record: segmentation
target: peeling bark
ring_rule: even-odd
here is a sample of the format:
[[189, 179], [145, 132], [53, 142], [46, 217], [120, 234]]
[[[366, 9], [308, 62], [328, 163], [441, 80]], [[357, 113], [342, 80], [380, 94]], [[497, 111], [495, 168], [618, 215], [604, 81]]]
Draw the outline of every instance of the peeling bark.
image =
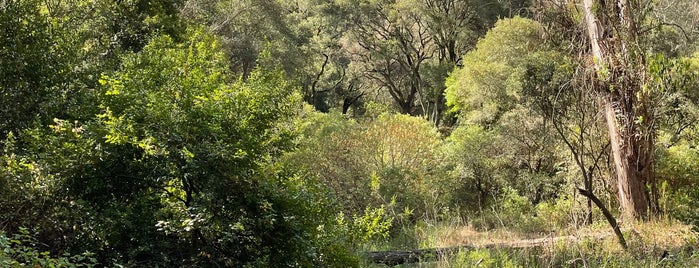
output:
[[[637, 29], [630, 4], [627, 0], [604, 1], [584, 0], [585, 21], [595, 73], [595, 78], [592, 82], [601, 97], [601, 107], [606, 118], [611, 144], [611, 156], [614, 162], [619, 202], [625, 219], [648, 219], [648, 212], [653, 196], [648, 194], [646, 183], [654, 190], [654, 181], [652, 177], [653, 141], [652, 119], [647, 111], [648, 103], [648, 94], [642, 91], [642, 86], [645, 82], [645, 65], [643, 51], [639, 48]], [[600, 12], [605, 15], [599, 18], [595, 12]]]
[[623, 131], [619, 129], [616, 117], [616, 111], [613, 106], [611, 100], [603, 100], [604, 109], [610, 137], [611, 147], [611, 154], [613, 159], [617, 181], [617, 190], [619, 201], [625, 217], [631, 219], [644, 219], [648, 217], [648, 210], [649, 206], [644, 183], [645, 178], [650, 177], [650, 168], [642, 166], [648, 161], [648, 156], [640, 155], [646, 153], [643, 148], [639, 148], [635, 150], [635, 147], [643, 147], [643, 140], [636, 140], [628, 130]]

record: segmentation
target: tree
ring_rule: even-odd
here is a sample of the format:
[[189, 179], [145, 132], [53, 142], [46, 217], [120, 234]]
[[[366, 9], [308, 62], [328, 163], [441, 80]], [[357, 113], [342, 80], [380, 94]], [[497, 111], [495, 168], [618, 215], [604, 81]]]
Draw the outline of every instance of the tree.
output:
[[590, 58], [586, 61], [595, 71], [591, 76], [593, 85], [600, 96], [610, 138], [612, 159], [614, 163], [620, 204], [625, 218], [647, 219], [651, 208], [657, 202], [656, 184], [653, 176], [654, 144], [655, 138], [654, 119], [651, 113], [650, 90], [646, 87], [647, 79], [645, 51], [641, 46], [637, 21], [642, 19], [642, 1], [628, 0], [617, 0], [609, 2], [589, 0], [583, 0], [583, 8], [589, 50]]
[[[326, 255], [333, 257], [336, 253], [316, 243], [324, 234], [318, 226], [323, 225], [332, 230], [334, 215], [322, 200], [322, 189], [315, 189], [311, 181], [307, 182], [274, 166], [274, 160], [291, 147], [291, 133], [284, 127], [298, 106], [299, 96], [292, 84], [286, 82], [282, 70], [255, 69], [246, 80], [231, 84], [225, 57], [214, 37], [200, 31], [190, 32], [190, 41], [183, 44], [174, 43], [167, 37], [159, 37], [150, 42], [141, 53], [129, 58], [118, 73], [103, 79], [106, 89], [103, 99], [105, 110], [98, 118], [106, 133], [106, 144], [136, 150], [137, 158], [126, 162], [145, 166], [148, 171], [124, 175], [142, 178], [150, 189], [164, 195], [157, 225], [165, 235], [175, 236], [189, 244], [184, 252], [199, 252], [198, 262], [234, 265], [290, 265], [294, 263], [312, 266], [338, 261], [318, 257]], [[304, 203], [315, 199], [314, 204]], [[311, 250], [318, 254], [306, 254]]]
[[166, 34], [176, 39], [180, 38], [185, 28], [185, 22], [180, 20], [179, 12], [184, 0], [159, 0], [155, 1], [141, 0], [111, 1], [98, 0], [88, 3], [73, 3], [67, 2], [64, 13], [70, 14], [73, 18], [80, 16], [86, 25], [78, 29], [83, 31], [95, 41], [104, 46], [103, 56], [112, 57], [117, 57], [121, 51], [140, 51], [149, 41], [153, 37], [160, 34]]
[[421, 77], [421, 69], [426, 61], [433, 57], [433, 42], [428, 31], [427, 26], [415, 8], [407, 1], [384, 0], [380, 1], [367, 1], [359, 0], [346, 3], [356, 7], [356, 11], [352, 15], [352, 40], [356, 42], [356, 46], [349, 48], [353, 56], [353, 61], [361, 64], [366, 70], [365, 75], [387, 91], [401, 113], [410, 114], [421, 113], [415, 110], [415, 105], [423, 100], [424, 83]]
[[[338, 226], [336, 210], [326, 197], [325, 188], [313, 180], [300, 177], [293, 168], [279, 165], [277, 158], [292, 147], [291, 117], [296, 113], [300, 98], [296, 88], [286, 80], [278, 68], [256, 69], [246, 81], [232, 79], [228, 69], [228, 62], [216, 38], [198, 28], [188, 30], [181, 43], [167, 36], [154, 37], [140, 52], [126, 54], [119, 69], [101, 76], [98, 100], [101, 112], [88, 121], [56, 120], [49, 128], [39, 127], [25, 131], [21, 137], [22, 147], [10, 140], [1, 158], [0, 174], [1, 196], [0, 203], [2, 228], [12, 233], [18, 227], [30, 225], [39, 233], [39, 240], [55, 253], [93, 251], [100, 264], [162, 266], [256, 265], [263, 266], [308, 266], [357, 265], [346, 247], [343, 230]], [[10, 199], [22, 195], [28, 198], [16, 200]]]
[[278, 61], [290, 75], [296, 67], [301, 66], [305, 54], [299, 49], [301, 45], [307, 44], [310, 37], [303, 29], [299, 29], [300, 22], [290, 17], [292, 6], [278, 0], [272, 1], [255, 0], [251, 1], [237, 0], [187, 0], [182, 10], [182, 16], [206, 26], [211, 33], [220, 37], [222, 45], [227, 54], [231, 69], [234, 73], [247, 79], [256, 66], [260, 54], [265, 50], [284, 61]]
[[60, 108], [68, 97], [67, 82], [68, 73], [71, 73], [71, 46], [62, 40], [63, 31], [60, 24], [52, 24], [52, 18], [41, 12], [41, 6], [39, 1], [5, 1], [0, 7], [0, 28], [4, 29], [0, 41], [0, 140], [4, 140], [9, 132], [18, 132], [38, 122], [47, 123], [62, 112]]
[[423, 0], [421, 4], [420, 8], [438, 49], [438, 57], [441, 62], [449, 62], [455, 64], [459, 63], [464, 53], [468, 51], [475, 45], [475, 41], [494, 23], [498, 15], [502, 14], [499, 5], [492, 1], [474, 1], [438, 0]]
[[357, 7], [351, 17], [350, 38], [358, 44], [348, 46], [353, 62], [365, 69], [364, 75], [376, 84], [379, 89], [384, 90], [401, 113], [424, 116], [434, 124], [439, 125], [444, 109], [443, 84], [449, 70], [460, 63], [461, 56], [473, 47], [474, 41], [486, 31], [502, 10], [499, 2], [493, 1], [412, 0], [362, 1], [354, 0], [345, 4]]
[[[601, 125], [602, 119], [595, 101], [590, 95], [591, 91], [584, 83], [579, 85], [579, 81], [574, 79], [571, 73], [569, 77], [570, 81], [541, 91], [539, 97], [539, 103], [540, 107], [556, 132], [571, 154], [572, 161], [578, 169], [578, 175], [582, 177], [583, 189], [590, 193], [594, 193], [595, 178], [604, 178], [608, 171], [606, 163], [609, 157], [608, 149], [609, 143], [603, 132], [604, 126]], [[591, 224], [593, 220], [593, 201], [588, 198], [586, 223]], [[547, 87], [542, 84], [538, 84], [534, 87]], [[584, 68], [577, 65], [576, 68]]]
[[453, 198], [453, 187], [440, 165], [440, 156], [439, 152], [440, 138], [435, 128], [428, 122], [423, 119], [400, 114], [381, 113], [372, 118], [358, 122], [337, 112], [324, 113], [310, 112], [301, 117], [300, 131], [303, 133], [299, 149], [288, 154], [285, 158], [291, 165], [298, 166], [310, 177], [317, 177], [329, 187], [347, 215], [362, 215], [366, 209], [384, 206], [399, 220], [408, 220], [404, 217], [398, 215], [406, 209], [412, 211], [411, 216], [423, 219], [437, 216], [442, 208], [451, 205]]
[[272, 54], [272, 59], [282, 66], [289, 77], [301, 87], [304, 100], [320, 111], [327, 112], [332, 108], [341, 108], [346, 114], [351, 107], [361, 106], [366, 87], [357, 77], [356, 73], [349, 68], [348, 54], [341, 44], [342, 36], [347, 30], [346, 14], [348, 9], [334, 0], [268, 1], [214, 0], [210, 1], [188, 0], [183, 10], [184, 16], [208, 26], [209, 31], [221, 37], [231, 65], [232, 71], [246, 79], [257, 63], [260, 53], [264, 50]]
[[304, 35], [310, 36], [305, 44], [297, 44], [305, 54], [305, 63], [297, 67], [295, 76], [300, 77], [300, 82], [305, 101], [315, 107], [317, 111], [328, 112], [334, 108], [342, 111], [343, 114], [347, 114], [351, 107], [355, 108], [355, 112], [361, 112], [361, 107], [367, 92], [367, 83], [360, 79], [361, 72], [350, 67], [351, 63], [350, 56], [343, 38], [351, 24], [348, 19], [352, 7], [343, 5], [340, 1], [326, 0], [304, 0], [292, 5], [291, 11], [288, 15], [303, 31]]
[[645, 37], [642, 41], [644, 46], [654, 53], [661, 53], [667, 57], [672, 57], [672, 58], [689, 56], [696, 51], [699, 31], [699, 5], [696, 1], [682, 0], [658, 0], [652, 2], [652, 7], [647, 14], [649, 24], [643, 28], [653, 29], [653, 31], [647, 32]]
[[[559, 140], [553, 128], [549, 108], [544, 105], [549, 95], [555, 99], [557, 90], [564, 90], [571, 72], [571, 67], [567, 58], [552, 47], [542, 37], [544, 29], [539, 23], [529, 19], [515, 17], [501, 20], [476, 44], [476, 48], [463, 56], [464, 66], [454, 70], [447, 81], [446, 98], [453, 111], [459, 112], [459, 125], [450, 138], [456, 147], [456, 154], [468, 160], [456, 166], [467, 170], [464, 177], [475, 180], [476, 185], [510, 186], [526, 196], [535, 204], [557, 195], [556, 190], [562, 183], [560, 164], [562, 156], [557, 149]], [[483, 192], [486, 187], [478, 186], [482, 201], [490, 195]], [[486, 139], [480, 136], [492, 136]]]
[[496, 172], [496, 170], [504, 171], [504, 166], [503, 153], [499, 145], [500, 137], [495, 131], [487, 131], [478, 125], [469, 125], [456, 128], [446, 140], [443, 146], [443, 150], [447, 156], [446, 161], [447, 168], [450, 172], [450, 176], [457, 178], [458, 185], [455, 185], [455, 192], [458, 196], [459, 203], [466, 205], [468, 204], [477, 203], [479, 210], [487, 207], [488, 202], [501, 186], [506, 185], [505, 179]]
[[476, 42], [494, 23], [498, 16], [503, 14], [500, 4], [493, 1], [472, 0], [468, 1], [444, 0], [424, 0], [419, 2], [418, 9], [426, 24], [431, 37], [434, 42], [437, 56], [423, 68], [423, 76], [427, 86], [425, 92], [426, 105], [425, 109], [426, 117], [430, 119], [435, 126], [439, 125], [442, 114], [446, 107], [444, 97], [444, 82], [450, 71], [460, 64], [463, 55], [474, 47]]

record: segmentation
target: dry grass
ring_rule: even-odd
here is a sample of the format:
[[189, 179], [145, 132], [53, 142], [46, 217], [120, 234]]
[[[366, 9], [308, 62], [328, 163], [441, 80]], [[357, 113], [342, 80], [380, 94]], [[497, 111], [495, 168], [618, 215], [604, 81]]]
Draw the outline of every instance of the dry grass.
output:
[[[463, 245], [485, 246], [490, 245], [512, 245], [516, 247], [526, 244], [536, 245], [553, 244], [562, 241], [570, 242], [592, 240], [608, 250], [621, 250], [611, 229], [606, 222], [598, 222], [592, 225], [579, 228], [568, 228], [561, 231], [546, 234], [540, 233], [524, 233], [502, 229], [487, 231], [479, 231], [470, 226], [456, 226], [452, 225], [439, 227], [433, 227], [432, 234], [426, 233], [422, 236], [432, 236], [430, 246], [437, 247], [449, 247]], [[676, 248], [696, 242], [698, 234], [692, 230], [691, 226], [673, 220], [661, 219], [648, 222], [636, 222], [632, 224], [622, 224], [622, 230], [631, 247], [635, 244], [644, 244], [649, 247], [666, 248]]]
[[625, 223], [621, 226], [629, 247], [627, 250], [622, 249], [608, 224], [601, 221], [588, 226], [578, 227], [572, 226], [560, 229], [556, 232], [543, 233], [520, 232], [504, 229], [481, 231], [460, 222], [444, 224], [421, 224], [412, 229], [413, 238], [418, 240], [419, 248], [449, 248], [463, 246], [468, 246], [446, 258], [399, 266], [403, 267], [578, 267], [699, 267], [699, 251], [695, 252], [699, 247], [697, 240], [699, 236], [692, 227], [673, 220], [661, 219], [656, 221]]
[[442, 229], [437, 231], [436, 247], [446, 247], [462, 245], [476, 245], [499, 244], [516, 241], [520, 241], [546, 237], [554, 237], [548, 235], [532, 233], [524, 233], [503, 229], [499, 229], [487, 231], [479, 231], [470, 226], [462, 226], [460, 227], [451, 227]]

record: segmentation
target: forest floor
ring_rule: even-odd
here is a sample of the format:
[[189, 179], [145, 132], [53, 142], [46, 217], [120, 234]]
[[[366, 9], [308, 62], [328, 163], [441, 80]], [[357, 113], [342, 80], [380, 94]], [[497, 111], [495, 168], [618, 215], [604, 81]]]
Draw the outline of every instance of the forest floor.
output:
[[[606, 223], [599, 223], [578, 228], [569, 228], [546, 233], [538, 232], [521, 232], [499, 229], [488, 231], [479, 231], [469, 226], [446, 228], [441, 231], [437, 236], [435, 247], [450, 247], [462, 245], [472, 245], [478, 247], [495, 247], [524, 248], [551, 245], [561, 242], [600, 241], [615, 243], [617, 242], [612, 230]], [[692, 226], [679, 223], [660, 220], [651, 222], [628, 224], [619, 224], [627, 240], [640, 240], [654, 245], [672, 247], [684, 245], [687, 241], [696, 239], [697, 233], [692, 230]]]
[[[547, 233], [527, 233], [504, 230], [479, 231], [469, 226], [454, 226], [442, 228], [438, 231], [432, 234], [430, 247], [408, 250], [396, 250], [367, 252], [367, 257], [371, 262], [392, 265], [419, 262], [433, 258], [441, 259], [445, 256], [452, 255], [463, 250], [493, 249], [498, 250], [525, 250], [529, 249], [552, 253], [562, 248], [583, 251], [591, 247], [607, 254], [621, 254], [624, 250], [619, 244], [610, 227], [601, 223], [580, 228], [573, 228]], [[632, 225], [622, 225], [622, 230], [631, 250], [636, 251], [641, 255], [662, 257], [669, 251], [688, 247], [693, 250], [697, 242], [697, 233], [689, 226], [675, 222], [661, 221], [636, 223]]]

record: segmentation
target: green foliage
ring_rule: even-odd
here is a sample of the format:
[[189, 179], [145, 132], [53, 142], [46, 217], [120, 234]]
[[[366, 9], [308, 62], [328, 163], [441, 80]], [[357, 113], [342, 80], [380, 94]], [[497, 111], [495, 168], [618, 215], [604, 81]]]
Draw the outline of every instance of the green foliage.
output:
[[338, 228], [333, 207], [326, 198], [324, 187], [311, 180], [307, 180], [276, 164], [276, 158], [291, 147], [290, 117], [295, 114], [299, 96], [280, 71], [259, 69], [251, 74], [247, 81], [235, 81], [230, 78], [225, 57], [214, 37], [201, 31], [188, 31], [185, 43], [178, 43], [166, 36], [154, 38], [141, 52], [125, 55], [121, 69], [101, 77], [102, 93], [99, 98], [102, 112], [86, 123], [55, 120], [50, 130], [36, 129], [22, 135], [24, 144], [31, 146], [20, 150], [10, 138], [3, 156], [2, 183], [11, 185], [8, 197], [30, 194], [41, 199], [4, 200], [0, 206], [5, 212], [28, 201], [49, 206], [48, 219], [31, 216], [42, 211], [42, 206], [32, 205], [26, 209], [32, 213], [6, 215], [12, 223], [34, 224], [44, 237], [63, 235], [56, 245], [77, 252], [87, 249], [94, 250], [100, 264], [187, 266], [225, 265], [230, 266], [305, 266], [352, 265], [356, 261], [342, 242], [335, 240], [346, 235]]
[[464, 125], [455, 129], [442, 146], [441, 150], [444, 154], [445, 160], [442, 165], [450, 177], [448, 181], [456, 201], [462, 208], [469, 207], [473, 212], [489, 208], [501, 193], [501, 189], [509, 187], [516, 190], [534, 204], [550, 199], [560, 193], [559, 188], [564, 182], [564, 178], [560, 172], [560, 156], [554, 144], [552, 134], [546, 132], [545, 123], [525, 114], [526, 112], [520, 108], [506, 114], [495, 129], [487, 129], [478, 125]]
[[359, 143], [360, 125], [355, 121], [344, 117], [338, 113], [325, 114], [306, 109], [303, 116], [296, 125], [299, 133], [299, 148], [284, 157], [288, 165], [297, 167], [310, 177], [317, 177], [333, 191], [334, 197], [349, 215], [361, 212], [371, 201], [369, 178], [370, 172], [362, 165], [362, 156], [354, 152], [362, 145]]
[[[635, 248], [632, 252], [606, 252], [594, 241], [587, 241], [572, 245], [561, 244], [544, 250], [528, 249], [482, 249], [470, 251], [463, 250], [438, 262], [437, 267], [564, 267], [582, 267], [586, 266], [599, 267], [626, 267], [630, 266], [639, 267], [684, 267], [689, 263], [696, 263], [696, 257], [689, 248], [673, 248], [668, 250]], [[430, 263], [424, 262], [417, 265], [430, 265]]]
[[96, 260], [93, 256], [93, 253], [88, 252], [78, 255], [73, 255], [65, 254], [59, 257], [53, 257], [50, 252], [46, 251], [42, 252], [37, 251], [36, 246], [38, 242], [29, 232], [27, 228], [20, 228], [19, 232], [11, 237], [7, 237], [3, 232], [0, 232], [0, 264], [4, 267], [22, 267], [26, 266], [35, 267], [58, 267], [65, 268], [92, 267], [96, 267]]
[[446, 164], [455, 180], [461, 182], [465, 203], [477, 203], [481, 209], [488, 207], [488, 202], [500, 194], [497, 189], [511, 187], [535, 204], [557, 195], [557, 189], [563, 182], [563, 177], [559, 175], [562, 154], [557, 146], [558, 138], [551, 123], [551, 111], [558, 108], [551, 105], [558, 102], [562, 95], [568, 95], [564, 90], [572, 71], [569, 61], [563, 55], [552, 48], [542, 37], [544, 29], [539, 23], [525, 18], [502, 19], [477, 43], [476, 48], [464, 56], [464, 65], [453, 72], [447, 80], [446, 100], [455, 112], [459, 112], [461, 125], [453, 131], [444, 150], [450, 160]]
[[657, 174], [671, 185], [675, 189], [694, 186], [698, 183], [696, 175], [699, 174], [699, 166], [696, 161], [699, 161], [699, 152], [693, 144], [686, 142], [681, 142], [659, 152], [659, 161], [657, 165]]
[[184, 27], [178, 17], [178, 1], [65, 1], [51, 2], [30, 0], [26, 1], [4, 1], [0, 10], [0, 27], [7, 30], [0, 39], [0, 57], [2, 61], [0, 71], [0, 138], [4, 139], [9, 131], [20, 132], [25, 128], [49, 125], [53, 118], [88, 120], [97, 110], [95, 97], [97, 81], [101, 73], [118, 64], [117, 59], [122, 51], [138, 51], [158, 32], [178, 38]]
[[[162, 189], [153, 189], [162, 194], [160, 202], [162, 209], [154, 211], [162, 217], [158, 222], [159, 229], [166, 235], [179, 237], [183, 242], [192, 243], [191, 254], [198, 254], [194, 263], [202, 264], [209, 262], [237, 265], [251, 264], [258, 265], [309, 265], [316, 262], [331, 261], [320, 256], [333, 253], [319, 247], [317, 226], [326, 215], [321, 190], [270, 165], [272, 160], [290, 147], [290, 134], [284, 126], [298, 102], [298, 96], [279, 71], [254, 71], [247, 80], [229, 84], [225, 59], [213, 37], [200, 31], [189, 32], [191, 42], [176, 44], [166, 37], [156, 38], [140, 53], [124, 60], [123, 70], [103, 79], [106, 88], [103, 99], [104, 113], [98, 116], [98, 122], [105, 131], [105, 144], [117, 147], [126, 147], [139, 152], [133, 163], [144, 165], [146, 173], [141, 173], [147, 184], [161, 185]], [[319, 202], [310, 207], [305, 202]], [[325, 228], [334, 228], [328, 223]]]
[[515, 17], [516, 18], [499, 20], [494, 27], [477, 43], [476, 48], [464, 56], [464, 67], [456, 69], [447, 80], [447, 88], [445, 93], [448, 105], [455, 111], [460, 111], [463, 115], [465, 120], [470, 123], [491, 124], [498, 120], [503, 113], [513, 108], [515, 104], [523, 98], [528, 69], [541, 64], [546, 65], [546, 61], [555, 62], [552, 53], [547, 51], [541, 37], [543, 29], [541, 25], [534, 21], [525, 18]]
[[72, 71], [71, 60], [71, 45], [62, 39], [63, 30], [57, 22], [42, 12], [41, 1], [4, 1], [0, 7], [0, 28], [5, 29], [0, 39], [0, 139], [4, 139], [10, 131], [17, 133], [23, 129], [31, 126], [37, 121], [48, 123], [55, 116], [64, 111], [60, 110], [67, 93], [66, 84]]
[[689, 224], [698, 226], [697, 217], [699, 213], [691, 206], [697, 202], [697, 194], [695, 190], [697, 183], [699, 152], [696, 148], [699, 130], [695, 124], [699, 119], [699, 108], [696, 103], [699, 98], [699, 91], [696, 84], [699, 67], [697, 63], [697, 54], [690, 58], [683, 58], [675, 59], [666, 57], [661, 54], [657, 54], [649, 61], [648, 68], [652, 79], [647, 88], [652, 92], [657, 104], [653, 109], [658, 116], [659, 126], [657, 141], [658, 147], [656, 154], [655, 175], [664, 185], [665, 209], [673, 216]]
[[452, 267], [517, 267], [508, 257], [507, 255], [497, 253], [486, 250], [472, 250], [474, 251], [463, 252], [459, 252], [455, 258], [449, 263], [453, 265]]
[[658, 118], [661, 126], [659, 136], [663, 139], [663, 135], [669, 135], [670, 140], [663, 140], [663, 143], [674, 143], [692, 133], [689, 127], [695, 121], [699, 118], [699, 110], [696, 104], [699, 99], [699, 88], [697, 88], [697, 82], [699, 78], [699, 66], [696, 55], [691, 58], [669, 58], [661, 54], [655, 54], [648, 61], [648, 72], [650, 76], [650, 80], [644, 88], [650, 95], [656, 105], [650, 108]]
[[[290, 1], [196, 0], [52, 1], [0, 1], [0, 165], [0, 266], [85, 267], [97, 266], [196, 267], [358, 266], [352, 251], [375, 246], [408, 232], [411, 246], [434, 246], [437, 240], [416, 242], [434, 224], [466, 220], [482, 229], [505, 228], [531, 232], [557, 229], [585, 216], [581, 206], [565, 194], [564, 180], [575, 181], [580, 173], [568, 170], [575, 161], [596, 165], [603, 155], [590, 162], [598, 142], [591, 102], [580, 102], [583, 92], [571, 78], [577, 67], [548, 37], [568, 36], [521, 17], [500, 20], [488, 31], [495, 18], [520, 13], [529, 1], [377, 0], [308, 0]], [[697, 146], [697, 56], [684, 59], [693, 44], [673, 45], [681, 31], [663, 25], [646, 45], [661, 53], [647, 59], [649, 83], [642, 89], [652, 97], [651, 113], [659, 131], [656, 170], [670, 215], [697, 225], [696, 176], [699, 172]], [[508, 266], [512, 259], [497, 251], [461, 252], [455, 265]], [[459, 115], [458, 126], [437, 130], [447, 101]], [[606, 167], [590, 168], [590, 176], [608, 176]], [[573, 160], [562, 146], [583, 148]], [[390, 114], [392, 100], [403, 115]], [[694, 25], [685, 15], [680, 24]], [[663, 11], [675, 15], [679, 7]], [[695, 8], [683, 0], [679, 6]]]
[[105, 56], [117, 57], [120, 51], [129, 51], [138, 52], [156, 35], [167, 35], [178, 40], [183, 33], [186, 25], [177, 15], [185, 0], [160, 0], [156, 1], [136, 0], [116, 1], [97, 0], [99, 1], [81, 2], [66, 6], [67, 12], [71, 12], [71, 8], [75, 13], [68, 13], [74, 16], [83, 16], [84, 20], [81, 29], [96, 42], [109, 44]]
[[496, 144], [499, 138], [497, 134], [492, 131], [486, 131], [482, 127], [475, 125], [456, 128], [448, 138], [442, 148], [446, 157], [445, 165], [454, 181], [451, 185], [452, 189], [459, 189], [454, 193], [458, 196], [459, 204], [466, 206], [471, 206], [476, 205], [480, 208], [485, 208], [488, 200], [492, 197], [491, 195], [499, 186], [504, 184], [505, 178], [500, 177], [496, 172], [504, 163]]
[[699, 197], [699, 192], [694, 188], [681, 188], [673, 193], [670, 194], [669, 211], [671, 216], [685, 223], [693, 225], [695, 230], [699, 229], [699, 211], [697, 208]]
[[[545, 202], [540, 203], [535, 207], [538, 224], [542, 225], [541, 228], [545, 228], [550, 230], [563, 229], [574, 224], [576, 225], [583, 222], [587, 214], [585, 207], [581, 204], [582, 198], [576, 201], [573, 197], [566, 195], [559, 196], [559, 198]], [[594, 217], [600, 219], [601, 215], [595, 212]]]
[[314, 12], [301, 1], [293, 3], [286, 1], [266, 1], [260, 0], [246, 1], [240, 0], [204, 1], [190, 0], [182, 9], [183, 17], [208, 27], [211, 32], [219, 36], [221, 40], [221, 45], [229, 57], [229, 65], [236, 74], [247, 78], [257, 65], [259, 60], [263, 53], [270, 53], [275, 61], [280, 64], [289, 75], [303, 73], [308, 63], [304, 62], [309, 54], [307, 50], [311, 47], [312, 29], [304, 28], [308, 22], [304, 21], [303, 17]]
[[[442, 176], [443, 172], [439, 165], [440, 153], [439, 154], [440, 137], [434, 128], [425, 120], [407, 115], [383, 114], [360, 123], [337, 113], [324, 114], [308, 111], [297, 125], [302, 137], [299, 141], [299, 149], [285, 157], [289, 164], [298, 167], [311, 177], [316, 177], [332, 189], [335, 197], [347, 215], [363, 215], [366, 208], [386, 206], [390, 211], [389, 215], [397, 220], [396, 226], [409, 223], [413, 217], [437, 217], [445, 207], [451, 206], [452, 190], [447, 176]], [[407, 210], [413, 213], [402, 213]]]
[[491, 208], [493, 210], [482, 213], [478, 216], [472, 218], [471, 225], [482, 230], [490, 230], [498, 228], [512, 229], [519, 230], [523, 232], [527, 232], [540, 231], [540, 227], [535, 216], [535, 206], [525, 197], [520, 195], [516, 190], [509, 188], [505, 188], [500, 195], [496, 197], [494, 204]]
[[388, 237], [390, 229], [392, 226], [394, 218], [388, 215], [384, 205], [378, 208], [366, 208], [363, 215], [353, 215], [351, 222], [342, 212], [338, 216], [338, 221], [339, 225], [347, 229], [350, 236], [350, 240], [354, 245], [358, 245], [370, 242], [380, 242], [386, 240]]
[[680, 0], [658, 0], [649, 3], [650, 7], [647, 23], [656, 28], [652, 31], [649, 31], [644, 37], [644, 46], [654, 53], [661, 53], [670, 57], [680, 57], [687, 56], [694, 52], [697, 48], [696, 33], [686, 30], [697, 27], [697, 19], [699, 16], [699, 7], [694, 1]]

